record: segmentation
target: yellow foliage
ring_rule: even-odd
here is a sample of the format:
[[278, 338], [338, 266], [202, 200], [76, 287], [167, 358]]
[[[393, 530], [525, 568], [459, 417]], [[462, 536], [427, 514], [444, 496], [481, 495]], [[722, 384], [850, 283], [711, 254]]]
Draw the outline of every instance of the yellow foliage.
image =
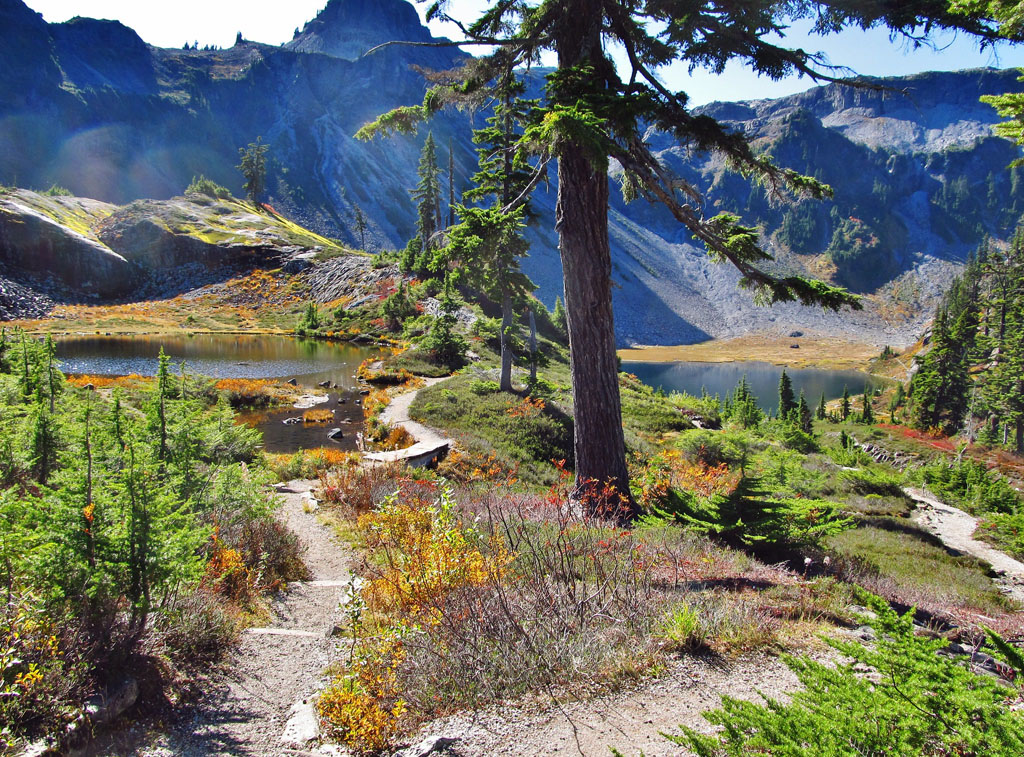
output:
[[356, 755], [378, 754], [387, 750], [394, 745], [400, 732], [400, 720], [406, 709], [406, 703], [398, 696], [397, 669], [405, 657], [400, 641], [390, 634], [381, 639], [362, 641], [356, 645], [353, 662], [349, 670], [338, 676], [322, 693], [317, 703], [317, 710], [329, 734], [343, 743]]
[[372, 606], [385, 610], [402, 610], [414, 613], [426, 610], [429, 616], [443, 603], [447, 594], [465, 587], [482, 586], [505, 576], [512, 557], [498, 541], [491, 544], [487, 556], [471, 542], [476, 533], [462, 527], [455, 516], [448, 496], [446, 492], [433, 506], [417, 500], [399, 501], [396, 496], [386, 500], [374, 511], [360, 516], [358, 526], [370, 547], [386, 555], [386, 568], [364, 588], [364, 596]]
[[326, 423], [332, 420], [334, 416], [334, 414], [331, 410], [322, 408], [314, 408], [304, 411], [302, 418], [304, 423]]

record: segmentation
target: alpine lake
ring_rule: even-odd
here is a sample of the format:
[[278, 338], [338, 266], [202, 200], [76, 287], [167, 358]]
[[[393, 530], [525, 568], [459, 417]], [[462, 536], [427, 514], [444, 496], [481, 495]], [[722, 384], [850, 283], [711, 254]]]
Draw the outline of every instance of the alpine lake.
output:
[[[56, 346], [64, 373], [112, 376], [136, 374], [146, 376], [155, 375], [161, 348], [168, 355], [177, 372], [183, 362], [188, 373], [217, 378], [295, 380], [298, 385], [311, 390], [324, 385], [329, 394], [327, 402], [316, 406], [333, 410], [334, 418], [327, 426], [342, 429], [341, 439], [328, 439], [326, 425], [297, 422], [303, 411], [290, 407], [240, 412], [238, 421], [262, 430], [265, 450], [272, 453], [287, 453], [302, 449], [324, 447], [355, 449], [355, 436], [362, 426], [361, 387], [355, 376], [361, 361], [382, 355], [378, 348], [273, 335], [231, 334], [200, 334], [179, 336], [95, 336], [62, 338]], [[782, 367], [765, 362], [683, 362], [661, 363], [623, 361], [622, 368], [651, 386], [666, 392], [678, 391], [700, 396], [703, 392], [724, 399], [744, 376], [763, 410], [774, 410]], [[841, 396], [846, 388], [852, 396], [880, 385], [880, 380], [860, 371], [805, 368], [787, 368], [796, 395], [803, 391], [809, 405], [815, 406], [823, 393], [827, 401]]]

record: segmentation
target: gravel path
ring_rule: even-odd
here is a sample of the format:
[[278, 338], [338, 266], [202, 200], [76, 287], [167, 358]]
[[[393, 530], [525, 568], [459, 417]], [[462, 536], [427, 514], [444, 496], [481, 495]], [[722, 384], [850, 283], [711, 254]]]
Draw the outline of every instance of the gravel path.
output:
[[[265, 628], [251, 629], [245, 634], [228, 668], [229, 672], [215, 681], [215, 688], [155, 742], [135, 753], [147, 757], [218, 755], [250, 755], [317, 754], [305, 749], [306, 736], [310, 734], [313, 697], [323, 678], [323, 671], [336, 656], [337, 641], [330, 635], [339, 617], [339, 603], [346, 598], [351, 575], [348, 549], [334, 540], [329, 528], [320, 523], [315, 514], [305, 512], [314, 481], [293, 481], [280, 489], [284, 502], [277, 515], [299, 537], [306, 549], [304, 558], [313, 573], [313, 581], [290, 585], [289, 590], [273, 603], [273, 621]], [[283, 739], [287, 724], [291, 740]]]
[[972, 556], [991, 565], [998, 577], [996, 581], [1004, 593], [1024, 605], [1024, 564], [987, 544], [972, 537], [979, 520], [963, 511], [943, 503], [927, 490], [907, 487], [903, 491], [920, 506], [917, 518], [918, 523], [935, 535], [949, 548]]
[[[412, 420], [409, 414], [410, 406], [421, 389], [417, 389], [395, 396], [381, 413], [380, 417], [383, 422], [392, 425], [402, 425], [418, 443], [435, 444], [442, 444], [450, 440], [437, 430]], [[435, 385], [446, 380], [451, 377], [442, 377], [438, 378], [424, 378], [424, 388]]]
[[430, 724], [420, 736], [426, 744], [439, 737], [455, 738], [455, 742], [446, 753], [459, 757], [487, 757], [499, 755], [553, 755], [562, 754], [607, 757], [614, 746], [626, 757], [662, 757], [691, 754], [667, 740], [660, 733], [679, 733], [677, 725], [683, 724], [706, 733], [712, 728], [701, 716], [701, 712], [719, 707], [722, 695], [759, 702], [758, 691], [772, 698], [780, 698], [800, 687], [796, 677], [776, 656], [757, 655], [733, 662], [684, 657], [675, 661], [664, 677], [641, 684], [636, 690], [559, 707], [543, 702], [537, 706], [495, 707], [476, 714], [464, 714]]

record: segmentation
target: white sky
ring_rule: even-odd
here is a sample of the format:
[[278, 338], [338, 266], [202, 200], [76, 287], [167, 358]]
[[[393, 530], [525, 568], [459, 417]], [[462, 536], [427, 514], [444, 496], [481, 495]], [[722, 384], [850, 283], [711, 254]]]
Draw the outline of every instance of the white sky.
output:
[[[41, 13], [48, 22], [60, 22], [76, 16], [116, 19], [135, 30], [147, 43], [162, 47], [180, 47], [187, 41], [226, 47], [232, 45], [239, 30], [246, 39], [277, 45], [290, 40], [295, 29], [314, 17], [328, 0], [289, 0], [285, 2], [258, 2], [254, 0], [177, 0], [173, 3], [156, 0], [25, 0], [28, 6]], [[939, 50], [925, 49], [909, 52], [890, 42], [885, 31], [849, 31], [828, 38], [808, 37], [795, 27], [789, 38], [790, 45], [816, 51], [824, 50], [833, 63], [848, 66], [858, 73], [869, 75], [899, 75], [931, 70], [950, 70], [982, 66], [1024, 66], [1024, 48], [1001, 47], [997, 56], [991, 52], [980, 53], [965, 39], [939, 38]], [[740, 66], [730, 66], [721, 77], [698, 71], [690, 75], [684, 66], [667, 69], [662, 76], [671, 88], [688, 92], [694, 105], [716, 100], [735, 100], [774, 97], [800, 91], [814, 84], [806, 79], [789, 79], [777, 82], [757, 77]], [[452, 0], [450, 12], [459, 18], [471, 18], [487, 4], [487, 0]], [[430, 25], [435, 35], [457, 38], [458, 29], [435, 22]], [[416, 5], [422, 17], [427, 3]]]

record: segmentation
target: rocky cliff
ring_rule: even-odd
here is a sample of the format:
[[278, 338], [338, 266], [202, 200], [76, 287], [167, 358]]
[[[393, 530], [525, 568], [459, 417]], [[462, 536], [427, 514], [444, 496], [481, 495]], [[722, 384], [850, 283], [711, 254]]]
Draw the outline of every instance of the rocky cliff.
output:
[[[409, 198], [423, 132], [417, 138], [359, 143], [352, 136], [361, 124], [393, 106], [421, 101], [425, 84], [419, 68], [450, 69], [466, 56], [454, 48], [392, 45], [360, 58], [364, 50], [390, 40], [434, 41], [409, 4], [403, 0], [334, 0], [281, 49], [242, 41], [227, 50], [168, 50], [149, 47], [121, 24], [80, 19], [50, 26], [18, 0], [0, 0], [0, 61], [10, 75], [0, 78], [0, 183], [45, 188], [56, 182], [79, 195], [119, 204], [145, 197], [163, 199], [179, 194], [195, 174], [204, 174], [240, 193], [236, 150], [260, 135], [271, 147], [269, 202], [319, 233], [356, 243], [355, 209], [368, 217], [367, 248], [402, 247], [414, 229], [415, 210]], [[909, 341], [968, 252], [984, 235], [1005, 236], [1024, 210], [1024, 182], [1005, 167], [1017, 153], [1010, 144], [990, 136], [995, 112], [977, 102], [979, 94], [1019, 89], [1015, 73], [989, 70], [890, 79], [883, 92], [825, 87], [780, 100], [712, 104], [703, 110], [748, 133], [780, 162], [833, 183], [837, 194], [830, 202], [779, 206], [712, 157], [685, 150], [655, 132], [648, 136], [664, 161], [708, 191], [704, 211], [736, 211], [760, 227], [781, 268], [829, 277], [867, 295], [867, 313], [835, 317], [796, 307], [757, 308], [735, 286], [737, 276], [728, 268], [714, 265], [667, 214], [641, 201], [626, 205], [616, 199], [611, 212], [617, 330], [622, 343], [678, 343], [748, 331], [820, 330], [896, 344]], [[537, 195], [538, 222], [529, 232], [533, 246], [526, 267], [549, 305], [561, 288], [552, 188]], [[457, 186], [464, 186], [475, 167], [469, 116], [449, 112], [431, 124], [445, 164], [449, 145], [455, 154]]]
[[[10, 298], [30, 291], [43, 292], [70, 300], [123, 299], [144, 295], [171, 295], [254, 267], [294, 266], [298, 271], [311, 256], [345, 252], [337, 243], [307, 230], [273, 212], [231, 198], [217, 199], [196, 193], [160, 201], [137, 201], [123, 207], [84, 198], [44, 195], [26, 190], [0, 191], [0, 275], [5, 277], [0, 295], [8, 318], [35, 314], [33, 297], [13, 302]], [[10, 279], [18, 279], [20, 286], [11, 285]]]

